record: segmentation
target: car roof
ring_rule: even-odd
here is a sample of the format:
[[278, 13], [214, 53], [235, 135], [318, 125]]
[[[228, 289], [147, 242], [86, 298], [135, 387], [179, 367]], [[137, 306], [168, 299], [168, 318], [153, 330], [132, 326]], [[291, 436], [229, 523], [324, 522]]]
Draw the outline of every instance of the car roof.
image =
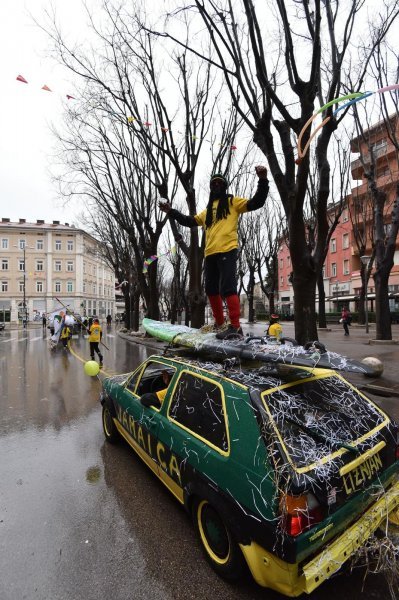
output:
[[293, 365], [270, 363], [259, 364], [259, 362], [249, 361], [242, 363], [234, 359], [228, 359], [222, 362], [215, 362], [175, 356], [165, 356], [151, 355], [148, 360], [158, 360], [162, 362], [177, 366], [188, 367], [193, 370], [205, 372], [221, 379], [226, 379], [251, 389], [265, 390], [274, 388], [289, 382], [301, 381], [303, 379], [308, 379], [322, 374], [327, 375], [333, 375], [336, 373], [331, 370], [301, 367]]

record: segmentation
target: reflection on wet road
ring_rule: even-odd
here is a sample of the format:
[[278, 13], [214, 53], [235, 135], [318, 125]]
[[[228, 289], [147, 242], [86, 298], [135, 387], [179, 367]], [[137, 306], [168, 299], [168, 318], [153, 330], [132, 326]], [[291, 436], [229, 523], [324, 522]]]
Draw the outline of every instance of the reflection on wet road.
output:
[[[100, 384], [97, 378], [89, 378], [84, 374], [82, 361], [89, 359], [88, 342], [83, 338], [73, 339], [74, 356], [59, 349], [54, 354], [49, 351], [45, 334], [38, 329], [26, 332], [4, 332], [0, 339], [0, 600], [97, 600], [101, 599], [130, 600], [134, 598], [171, 600], [191, 598], [277, 600], [280, 596], [257, 586], [249, 577], [238, 586], [230, 586], [214, 574], [203, 558], [188, 516], [169, 493], [124, 443], [114, 447], [105, 443], [101, 425], [101, 412], [98, 400]], [[363, 571], [359, 570], [347, 578], [344, 574], [325, 584], [312, 598], [334, 599], [339, 592], [342, 599], [389, 598], [387, 587], [381, 577], [369, 577], [362, 592]], [[111, 373], [122, 373], [134, 369], [151, 351], [120, 339], [113, 328], [105, 340], [111, 351], [105, 352], [104, 371]]]

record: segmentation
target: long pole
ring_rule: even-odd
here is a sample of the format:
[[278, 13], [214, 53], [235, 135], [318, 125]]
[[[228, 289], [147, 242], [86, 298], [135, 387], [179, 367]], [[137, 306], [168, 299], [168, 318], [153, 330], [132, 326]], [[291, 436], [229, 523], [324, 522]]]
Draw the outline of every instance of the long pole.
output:
[[23, 250], [24, 261], [23, 282], [23, 328], [26, 328], [27, 324], [26, 303], [26, 246], [24, 241]]
[[368, 287], [367, 278], [367, 274], [366, 272], [366, 277], [365, 296], [365, 312], [366, 330], [367, 335], [369, 332], [368, 311]]

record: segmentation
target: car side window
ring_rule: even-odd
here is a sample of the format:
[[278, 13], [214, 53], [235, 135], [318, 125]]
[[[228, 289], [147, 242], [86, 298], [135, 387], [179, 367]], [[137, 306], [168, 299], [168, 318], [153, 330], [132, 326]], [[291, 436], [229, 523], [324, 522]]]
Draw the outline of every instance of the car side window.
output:
[[222, 388], [214, 382], [187, 372], [183, 372], [180, 378], [172, 399], [169, 411], [169, 417], [224, 452], [228, 452], [228, 439], [223, 401]]
[[137, 388], [136, 393], [140, 396], [146, 393], [155, 393], [167, 388], [172, 377], [175, 371], [176, 370], [162, 363], [154, 362], [149, 362], [146, 366], [140, 378]]
[[140, 374], [140, 370], [132, 376], [129, 380], [125, 388], [132, 392], [134, 392], [138, 378]]

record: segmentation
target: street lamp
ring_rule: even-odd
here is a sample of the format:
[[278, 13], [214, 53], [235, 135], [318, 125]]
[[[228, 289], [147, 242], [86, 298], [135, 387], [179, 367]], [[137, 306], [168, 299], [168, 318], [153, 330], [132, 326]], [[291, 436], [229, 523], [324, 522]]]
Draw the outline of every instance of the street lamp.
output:
[[360, 257], [360, 259], [365, 268], [364, 278], [365, 286], [365, 312], [366, 330], [367, 335], [369, 332], [368, 309], [368, 276], [367, 278], [368, 273], [368, 269], [371, 258], [371, 256], [365, 255]]
[[[27, 246], [24, 242], [22, 246], [23, 247], [16, 245], [13, 246], [23, 250], [23, 305], [23, 314], [22, 318], [23, 326], [24, 330], [27, 326], [27, 320], [26, 297], [26, 250]], [[33, 247], [29, 247], [29, 248], [34, 249]]]

